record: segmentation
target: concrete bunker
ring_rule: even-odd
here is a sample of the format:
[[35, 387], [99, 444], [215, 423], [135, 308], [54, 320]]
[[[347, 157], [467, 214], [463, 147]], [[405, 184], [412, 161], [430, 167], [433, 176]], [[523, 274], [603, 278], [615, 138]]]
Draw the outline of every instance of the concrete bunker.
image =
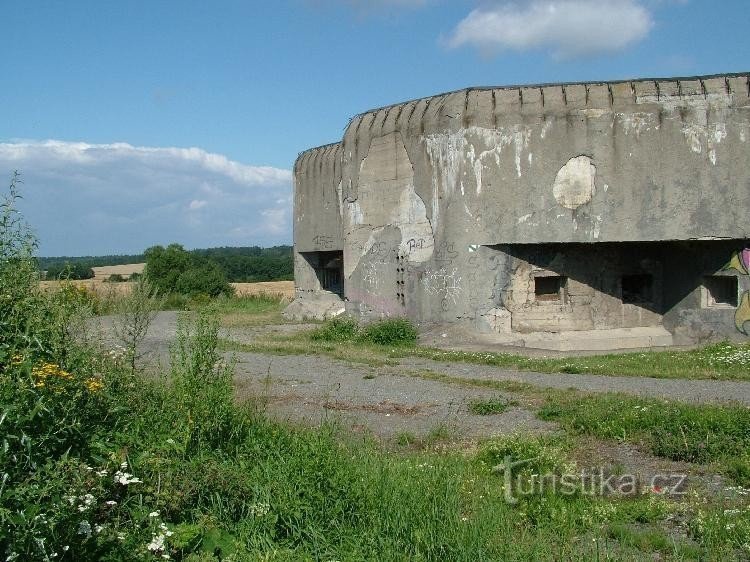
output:
[[692, 343], [722, 339], [746, 341], [750, 327], [750, 247], [744, 222], [750, 203], [750, 170], [743, 165], [750, 153], [750, 100], [747, 73], [687, 78], [467, 89], [368, 111], [352, 118], [341, 142], [302, 152], [295, 165], [295, 273], [298, 295], [288, 314], [322, 317], [345, 312], [364, 319], [404, 315], [421, 324], [459, 327], [500, 343], [558, 348], [585, 344], [597, 349]]

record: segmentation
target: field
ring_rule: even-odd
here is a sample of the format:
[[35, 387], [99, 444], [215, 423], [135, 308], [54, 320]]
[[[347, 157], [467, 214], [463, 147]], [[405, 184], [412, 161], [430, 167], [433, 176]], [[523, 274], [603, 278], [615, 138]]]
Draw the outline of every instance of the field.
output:
[[[277, 281], [275, 282], [241, 283], [230, 283], [235, 289], [237, 296], [244, 296], [260, 294], [281, 295], [286, 299], [290, 300], [294, 299], [294, 281]], [[104, 281], [109, 276], [87, 280], [81, 280], [65, 281], [77, 287], [84, 288], [101, 297], [117, 294], [128, 294], [132, 288], [132, 282], [122, 282], [112, 283]], [[45, 290], [57, 289], [61, 285], [61, 281], [40, 281], [40, 286]]]

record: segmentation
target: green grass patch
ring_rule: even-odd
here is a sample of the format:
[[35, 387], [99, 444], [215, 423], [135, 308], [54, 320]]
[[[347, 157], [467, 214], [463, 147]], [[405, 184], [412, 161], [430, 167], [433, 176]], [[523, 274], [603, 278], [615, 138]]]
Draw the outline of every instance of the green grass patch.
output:
[[685, 351], [649, 351], [560, 358], [526, 357], [518, 354], [500, 353], [452, 351], [427, 348], [417, 348], [410, 354], [438, 361], [462, 362], [549, 373], [587, 374], [621, 376], [646, 376], [659, 378], [721, 379], [728, 380], [750, 380], [750, 344], [740, 345], [725, 342]]
[[[412, 344], [383, 343], [380, 347], [362, 348], [362, 343], [371, 343], [362, 338], [353, 320], [340, 319], [324, 324], [321, 328], [289, 337], [279, 337], [257, 340], [254, 350], [258, 352], [271, 349], [290, 354], [321, 354], [349, 358], [355, 362], [384, 363], [406, 357], [417, 357], [442, 362], [458, 362], [546, 373], [582, 374], [639, 377], [728, 380], [750, 381], [750, 344], [718, 343], [691, 350], [634, 352], [561, 358], [533, 357], [509, 353], [455, 351], [416, 346]], [[317, 345], [322, 343], [331, 344], [327, 346]]]
[[484, 415], [482, 416], [500, 414], [506, 411], [508, 407], [515, 404], [515, 403], [502, 397], [495, 397], [497, 398], [479, 399], [475, 399], [469, 402], [468, 408], [470, 412], [475, 415]]
[[406, 318], [395, 318], [376, 321], [361, 327], [357, 321], [350, 317], [334, 318], [308, 334], [309, 339], [316, 342], [342, 343], [347, 342], [367, 343], [382, 346], [413, 347], [417, 339], [417, 331], [414, 325]]
[[573, 432], [589, 434], [600, 438], [613, 439], [645, 444], [653, 454], [674, 460], [704, 464], [717, 463], [723, 471], [746, 486], [750, 484], [750, 409], [740, 406], [694, 405], [673, 401], [642, 399], [616, 394], [588, 395], [583, 396], [570, 393], [557, 393], [551, 395], [539, 414], [542, 419], [558, 422], [565, 428]]

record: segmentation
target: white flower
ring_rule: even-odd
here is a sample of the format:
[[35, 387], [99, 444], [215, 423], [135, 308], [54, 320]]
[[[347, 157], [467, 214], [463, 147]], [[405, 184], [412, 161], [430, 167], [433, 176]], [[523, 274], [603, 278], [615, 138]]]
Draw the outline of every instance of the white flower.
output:
[[88, 538], [91, 536], [92, 529], [90, 523], [85, 520], [80, 522], [78, 527], [77, 534], [84, 535]]
[[270, 509], [270, 505], [267, 503], [257, 503], [250, 506], [250, 514], [256, 517], [261, 517], [269, 513]]
[[164, 550], [165, 538], [165, 534], [160, 534], [158, 535], [154, 535], [151, 541], [147, 546], [148, 550], [153, 551], [151, 552], [156, 552]]
[[111, 500], [109, 500], [104, 503], [109, 506], [113, 506], [117, 504], [117, 501]]
[[97, 476], [102, 477], [107, 476], [108, 472], [106, 469], [103, 469], [96, 472]]
[[159, 517], [160, 514], [159, 511], [154, 511], [148, 514], [150, 515], [147, 515], [151, 518]]
[[114, 482], [123, 485], [127, 485], [135, 483], [141, 483], [142, 481], [131, 474], [118, 470], [114, 476]]
[[96, 524], [94, 528], [94, 532], [98, 534], [99, 533], [105, 528], [105, 525], [100, 525]]

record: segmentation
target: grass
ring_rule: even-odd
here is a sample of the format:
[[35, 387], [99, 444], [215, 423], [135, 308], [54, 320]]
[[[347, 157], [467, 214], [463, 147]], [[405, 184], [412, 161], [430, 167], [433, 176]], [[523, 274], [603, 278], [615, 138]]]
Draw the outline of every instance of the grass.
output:
[[[379, 345], [359, 340], [353, 332], [335, 337], [320, 337], [321, 331], [329, 330], [330, 324], [324, 324], [322, 328], [312, 332], [305, 332], [294, 335], [259, 338], [249, 347], [238, 344], [234, 349], [238, 351], [268, 352], [282, 354], [319, 354], [353, 362], [373, 365], [396, 364], [400, 358], [416, 357], [441, 362], [457, 362], [545, 373], [587, 374], [598, 375], [679, 379], [733, 380], [750, 381], [750, 344], [718, 343], [691, 350], [634, 352], [561, 358], [533, 357], [508, 353], [452, 351], [419, 346]], [[233, 343], [225, 342], [225, 350], [233, 349]]]
[[470, 401], [468, 407], [471, 414], [484, 416], [501, 414], [505, 412], [509, 407], [515, 403], [502, 397], [495, 397], [497, 398], [481, 399], [477, 399]]
[[586, 434], [605, 439], [614, 439], [644, 445], [655, 455], [673, 460], [703, 464], [714, 463], [725, 473], [744, 486], [750, 486], [750, 409], [740, 406], [695, 405], [663, 400], [652, 400], [616, 394], [581, 395], [569, 393], [550, 393], [539, 414], [542, 419], [559, 423], [567, 430], [573, 433]]
[[750, 344], [739, 345], [723, 342], [692, 350], [680, 351], [651, 351], [632, 353], [620, 353], [562, 358], [527, 357], [515, 354], [502, 353], [449, 351], [429, 348], [417, 348], [411, 355], [439, 361], [462, 362], [548, 373], [591, 374], [599, 375], [673, 378], [740, 380], [750, 380]]
[[271, 324], [282, 324], [287, 322], [282, 315], [283, 310], [287, 303], [286, 298], [280, 294], [273, 294], [259, 293], [255, 294], [216, 299], [209, 305], [211, 309], [219, 318], [222, 327], [231, 328], [254, 327]]
[[403, 347], [413, 347], [416, 342], [418, 333], [414, 325], [407, 318], [393, 318], [376, 321], [361, 327], [358, 322], [352, 318], [345, 317], [332, 319], [320, 327], [313, 330], [306, 335], [311, 341], [333, 343], [366, 343], [380, 346]]

